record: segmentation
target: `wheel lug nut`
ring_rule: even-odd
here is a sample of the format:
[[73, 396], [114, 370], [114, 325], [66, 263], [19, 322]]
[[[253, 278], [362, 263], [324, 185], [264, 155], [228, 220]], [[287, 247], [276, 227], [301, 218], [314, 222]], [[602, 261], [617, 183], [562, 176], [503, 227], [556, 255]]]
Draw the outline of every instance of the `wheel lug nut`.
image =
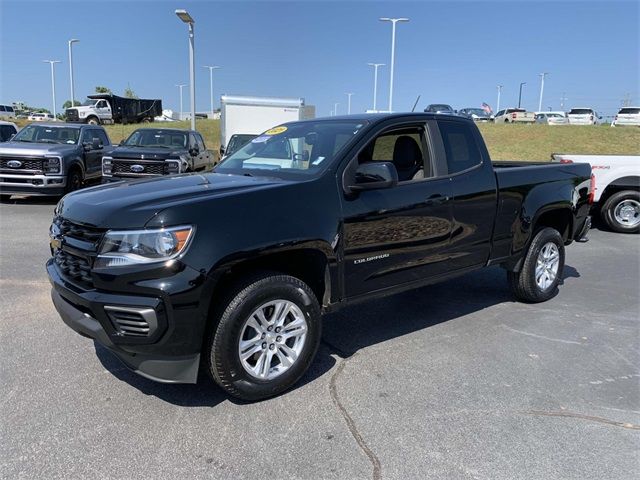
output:
[[267, 345], [266, 343], [262, 343], [262, 349], [266, 349]]
[[272, 331], [273, 327], [271, 326], [270, 325], [267, 329], [267, 331], [270, 331], [268, 332]]
[[279, 333], [281, 331], [281, 327], [277, 327], [275, 330], [276, 333]]
[[263, 333], [262, 332], [261, 339], [263, 339], [267, 336], [265, 335], [267, 334]]
[[275, 345], [274, 344], [270, 344], [270, 347], [269, 345], [270, 350], [274, 350], [275, 349]]
[[282, 337], [281, 336], [277, 336], [276, 340], [277, 342], [281, 342], [282, 341]]

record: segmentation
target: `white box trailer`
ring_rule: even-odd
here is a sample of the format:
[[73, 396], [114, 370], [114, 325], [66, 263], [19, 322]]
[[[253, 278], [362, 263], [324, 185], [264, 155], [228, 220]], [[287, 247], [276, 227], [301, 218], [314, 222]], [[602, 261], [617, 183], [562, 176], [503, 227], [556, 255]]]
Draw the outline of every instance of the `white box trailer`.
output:
[[265, 131], [272, 127], [288, 122], [315, 118], [315, 106], [306, 106], [304, 98], [283, 98], [229, 95], [221, 95], [221, 122], [220, 126], [221, 138], [221, 153], [225, 148], [232, 135], [237, 134], [256, 135]]

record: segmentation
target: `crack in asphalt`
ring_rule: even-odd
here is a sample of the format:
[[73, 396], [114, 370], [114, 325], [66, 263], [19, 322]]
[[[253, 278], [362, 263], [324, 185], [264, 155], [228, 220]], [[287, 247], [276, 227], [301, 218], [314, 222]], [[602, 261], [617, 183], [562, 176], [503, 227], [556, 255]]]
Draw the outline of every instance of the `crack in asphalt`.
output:
[[344, 419], [350, 433], [356, 442], [358, 446], [367, 457], [371, 463], [373, 468], [373, 480], [381, 480], [381, 463], [376, 455], [367, 444], [359, 431], [355, 422], [340, 400], [337, 389], [336, 383], [337, 379], [344, 369], [349, 359], [355, 357], [357, 353], [350, 355], [344, 352], [323, 340], [324, 343], [337, 354], [340, 362], [330, 379], [329, 386], [329, 390], [330, 396], [334, 404]]
[[534, 410], [522, 412], [523, 414], [540, 416], [561, 417], [577, 418], [580, 419], [597, 422], [628, 429], [640, 430], [640, 426], [632, 423], [615, 421], [601, 417], [588, 415], [567, 411], [539, 411]]

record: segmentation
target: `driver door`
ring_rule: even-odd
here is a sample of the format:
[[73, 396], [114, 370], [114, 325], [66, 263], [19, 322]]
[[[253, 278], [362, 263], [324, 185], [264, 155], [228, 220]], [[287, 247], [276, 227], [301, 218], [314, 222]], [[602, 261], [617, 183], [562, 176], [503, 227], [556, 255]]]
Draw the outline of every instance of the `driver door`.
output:
[[[102, 131], [94, 128], [87, 128], [89, 129], [84, 129], [81, 138], [81, 146], [84, 152], [85, 168], [85, 176], [89, 178], [101, 176], [102, 172], [102, 164], [103, 148], [105, 144], [106, 137]], [[95, 149], [91, 146], [94, 138], [98, 138], [100, 141], [101, 148]], [[85, 148], [85, 144], [89, 144], [89, 146]]]

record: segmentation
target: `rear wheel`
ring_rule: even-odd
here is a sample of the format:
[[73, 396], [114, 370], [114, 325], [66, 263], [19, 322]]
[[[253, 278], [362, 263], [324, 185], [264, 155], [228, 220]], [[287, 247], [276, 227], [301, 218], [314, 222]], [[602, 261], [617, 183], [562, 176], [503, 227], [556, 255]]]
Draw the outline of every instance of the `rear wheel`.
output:
[[508, 280], [512, 291], [516, 298], [521, 301], [534, 303], [546, 301], [556, 295], [563, 273], [565, 254], [563, 239], [557, 230], [548, 227], [541, 230], [536, 234], [527, 251], [520, 272], [507, 272]]
[[94, 125], [99, 125], [100, 123], [98, 118], [96, 117], [91, 117], [87, 120], [87, 124]]
[[640, 230], [640, 192], [628, 190], [618, 192], [614, 194], [605, 201], [601, 210], [602, 219], [611, 230], [621, 233], [638, 233]]
[[304, 282], [291, 276], [266, 273], [246, 282], [234, 290], [208, 341], [208, 352], [209, 370], [215, 382], [230, 394], [238, 398], [252, 401], [264, 399], [279, 394], [291, 387], [304, 373], [312, 362], [318, 348], [321, 336], [321, 321], [320, 308], [313, 292]]

